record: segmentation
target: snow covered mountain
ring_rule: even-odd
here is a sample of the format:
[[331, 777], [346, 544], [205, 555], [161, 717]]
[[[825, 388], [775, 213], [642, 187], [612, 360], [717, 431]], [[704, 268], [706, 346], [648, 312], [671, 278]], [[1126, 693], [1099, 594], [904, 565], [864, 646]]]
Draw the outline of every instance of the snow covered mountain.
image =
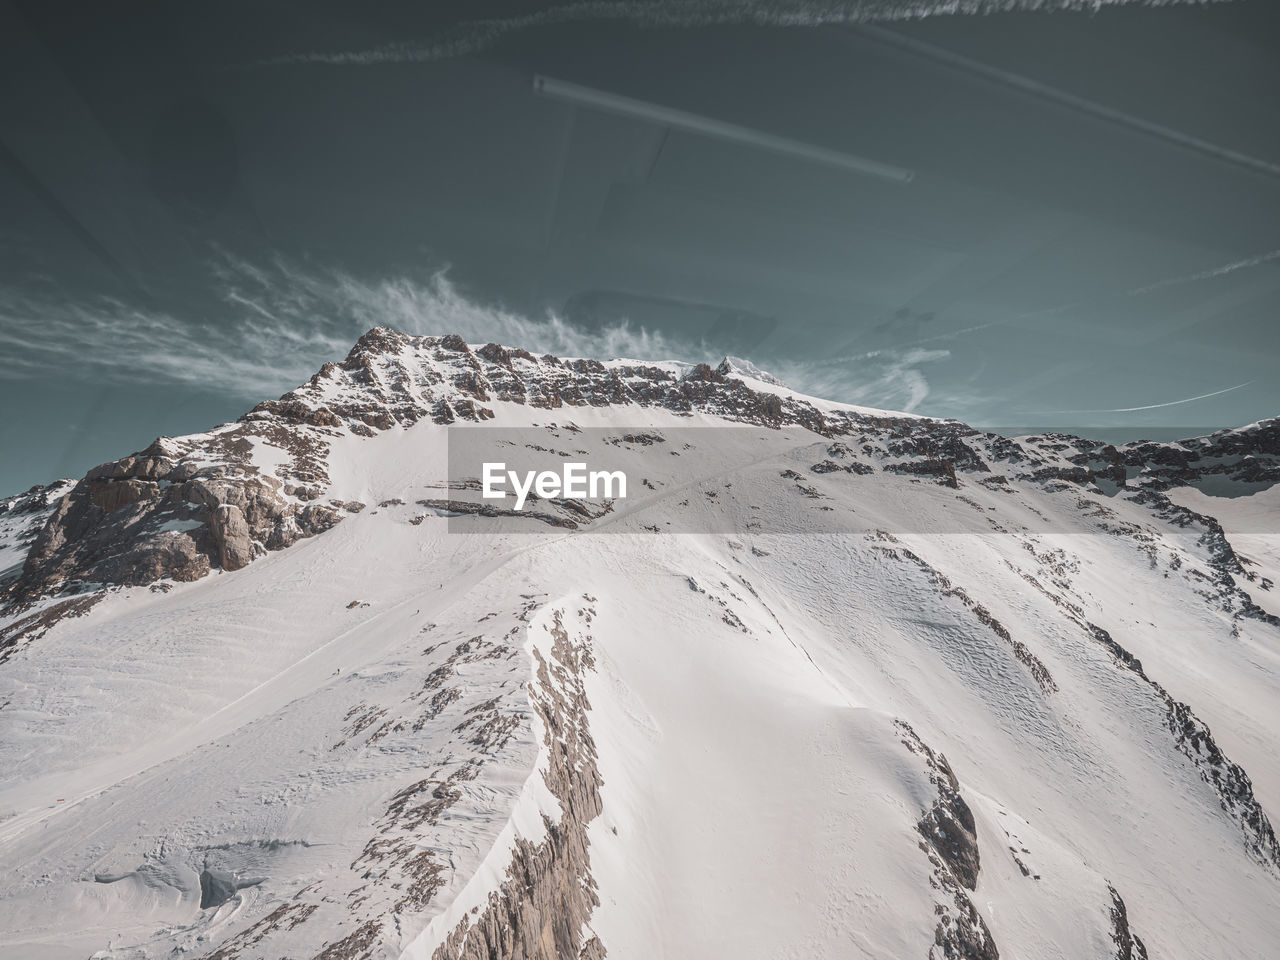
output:
[[[1280, 809], [1280, 496], [1280, 419], [1177, 444], [1110, 445], [1062, 435], [1008, 439], [939, 421], [804, 398], [749, 367], [569, 360], [377, 328], [300, 388], [204, 435], [159, 439], [144, 451], [0, 504], [0, 951], [13, 958], [675, 958], [1266, 958], [1280, 939], [1280, 850], [1269, 814]], [[536, 496], [527, 515], [485, 503], [450, 439], [493, 429], [545, 457], [631, 464], [626, 498]]]

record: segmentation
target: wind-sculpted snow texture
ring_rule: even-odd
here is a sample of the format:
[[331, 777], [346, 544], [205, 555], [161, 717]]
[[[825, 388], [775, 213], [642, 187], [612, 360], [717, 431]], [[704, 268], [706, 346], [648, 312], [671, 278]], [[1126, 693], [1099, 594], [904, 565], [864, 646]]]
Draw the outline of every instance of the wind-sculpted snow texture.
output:
[[[1280, 850], [1270, 816], [1280, 807], [1280, 533], [1280, 420], [1172, 444], [1110, 445], [1064, 435], [1004, 439], [963, 425], [803, 398], [739, 360], [710, 365], [564, 360], [451, 336], [414, 339], [379, 327], [303, 386], [203, 435], [160, 439], [145, 450], [0, 505], [0, 917], [0, 953], [21, 958], [484, 958], [1023, 958], [1270, 957], [1280, 933]], [[524, 514], [477, 501], [477, 482], [447, 468], [448, 433], [499, 427], [542, 438], [546, 454], [643, 463], [626, 499], [537, 499]]]

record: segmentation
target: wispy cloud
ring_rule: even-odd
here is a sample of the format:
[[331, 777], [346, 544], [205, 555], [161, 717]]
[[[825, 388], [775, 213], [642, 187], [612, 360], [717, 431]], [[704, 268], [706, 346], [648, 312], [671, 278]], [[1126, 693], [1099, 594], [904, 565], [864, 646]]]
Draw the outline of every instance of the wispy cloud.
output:
[[902, 351], [880, 350], [849, 358], [837, 369], [815, 361], [780, 358], [765, 362], [772, 373], [795, 390], [809, 395], [878, 408], [914, 412], [930, 397], [931, 389], [924, 367], [951, 359], [950, 350], [907, 349]]
[[196, 318], [178, 312], [148, 309], [107, 297], [84, 301], [25, 296], [0, 290], [0, 346], [6, 354], [0, 377], [15, 379], [75, 371], [86, 379], [122, 383], [178, 383], [256, 400], [282, 392], [307, 379], [324, 362], [344, 357], [356, 338], [372, 326], [385, 325], [411, 334], [436, 335], [453, 332], [475, 342], [497, 341], [562, 356], [703, 359], [700, 347], [622, 321], [594, 330], [581, 330], [550, 314], [536, 319], [465, 297], [442, 271], [420, 280], [403, 277], [366, 281], [340, 271], [309, 271], [282, 259], [263, 267], [223, 255], [213, 265], [213, 283], [221, 306]]
[[[130, 385], [180, 385], [255, 401], [280, 394], [309, 378], [324, 362], [342, 358], [362, 332], [379, 325], [418, 335], [459, 334], [472, 343], [495, 342], [559, 356], [719, 362], [720, 356], [701, 340], [632, 324], [623, 317], [589, 330], [551, 314], [529, 316], [466, 296], [443, 271], [420, 277], [399, 276], [370, 280], [337, 270], [313, 270], [282, 258], [261, 266], [221, 253], [210, 267], [215, 303], [195, 317], [184, 311], [148, 309], [107, 297], [87, 301], [30, 297], [0, 290], [0, 348], [6, 355], [0, 377], [15, 380], [54, 375]], [[802, 393], [873, 407], [914, 411], [932, 395], [925, 368], [949, 359], [949, 351], [915, 349], [872, 351], [835, 370], [800, 356], [775, 353], [752, 356], [752, 360]]]
[[446, 27], [420, 40], [352, 50], [290, 52], [248, 66], [271, 66], [313, 64], [337, 66], [374, 66], [382, 64], [435, 61], [479, 53], [511, 34], [539, 27], [578, 22], [622, 22], [651, 27], [696, 27], [729, 24], [786, 27], [806, 27], [924, 19], [937, 16], [978, 15], [1018, 11], [1083, 11], [1092, 13], [1103, 7], [1134, 5], [1151, 6], [1202, 5], [1233, 0], [693, 0], [660, 0], [646, 3], [633, 0], [590, 0], [560, 4], [522, 16], [466, 21]]

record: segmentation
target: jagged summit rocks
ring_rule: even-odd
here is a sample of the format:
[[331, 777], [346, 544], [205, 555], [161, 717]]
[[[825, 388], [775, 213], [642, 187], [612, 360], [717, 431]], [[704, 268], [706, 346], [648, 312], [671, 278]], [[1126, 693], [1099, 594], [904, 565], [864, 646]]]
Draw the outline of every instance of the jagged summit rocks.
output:
[[[362, 335], [342, 362], [326, 363], [308, 383], [275, 400], [263, 402], [239, 420], [203, 435], [160, 439], [147, 450], [91, 469], [56, 505], [26, 557], [21, 576], [6, 587], [9, 601], [27, 602], [48, 593], [110, 585], [143, 585], [162, 579], [190, 582], [217, 568], [238, 570], [255, 557], [330, 528], [343, 516], [345, 504], [325, 503], [327, 445], [342, 434], [368, 437], [426, 419], [440, 425], [493, 419], [495, 404], [511, 403], [549, 410], [579, 406], [637, 406], [687, 414], [697, 410], [729, 419], [775, 426], [793, 422], [822, 433], [829, 429], [825, 417], [810, 404], [754, 390], [723, 364], [716, 369], [700, 364], [681, 374], [668, 365], [605, 364], [594, 360], [566, 360], [490, 343], [475, 349], [459, 336], [412, 337], [379, 326]], [[287, 460], [268, 473], [254, 461], [254, 451], [265, 443], [287, 452]]]
[[787, 386], [782, 381], [757, 367], [749, 361], [738, 357], [726, 356], [718, 366], [716, 370], [723, 375], [737, 374], [758, 382], [780, 387]]

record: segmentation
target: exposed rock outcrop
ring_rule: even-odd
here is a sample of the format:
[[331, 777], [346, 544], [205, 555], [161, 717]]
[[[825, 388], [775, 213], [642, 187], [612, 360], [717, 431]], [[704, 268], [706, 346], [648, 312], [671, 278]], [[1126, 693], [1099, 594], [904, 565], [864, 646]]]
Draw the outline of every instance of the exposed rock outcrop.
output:
[[921, 849], [928, 857], [933, 869], [931, 883], [939, 900], [937, 904], [938, 921], [934, 944], [929, 953], [929, 960], [998, 960], [999, 952], [988, 928], [966, 892], [976, 890], [980, 864], [974, 816], [960, 793], [959, 783], [945, 757], [925, 744], [907, 722], [898, 720], [895, 725], [904, 747], [923, 758], [931, 782], [937, 790], [937, 798], [920, 820], [917, 828], [922, 836]]
[[229, 503], [221, 503], [213, 510], [208, 526], [215, 547], [218, 551], [219, 562], [223, 569], [233, 571], [242, 568], [253, 559], [254, 553], [250, 527], [240, 506]]
[[1116, 960], [1148, 960], [1148, 953], [1142, 940], [1131, 929], [1126, 904], [1114, 886], [1109, 884], [1108, 888], [1112, 901], [1110, 914], [1112, 922], [1112, 939], [1116, 946]]
[[463, 919], [434, 953], [431, 960], [601, 960], [606, 950], [598, 939], [584, 937], [585, 926], [598, 901], [591, 875], [586, 827], [601, 813], [601, 779], [596, 767], [596, 749], [589, 731], [583, 676], [594, 667], [590, 635], [571, 637], [558, 610], [551, 626], [552, 647], [548, 659], [535, 649], [536, 682], [530, 685], [531, 700], [542, 720], [551, 762], [543, 777], [562, 808], [559, 822], [543, 817], [548, 836], [538, 844], [519, 838], [502, 886], [491, 894], [477, 917]]
[[188, 582], [206, 575], [215, 564], [229, 570], [239, 569], [254, 557], [254, 542], [280, 548], [311, 532], [299, 515], [299, 506], [283, 495], [280, 479], [259, 476], [253, 467], [201, 468], [154, 459], [145, 461], [150, 475], [137, 476], [138, 467], [124, 467], [134, 474], [109, 478], [121, 465], [107, 464], [94, 470], [62, 499], [33, 543], [20, 577], [10, 590], [10, 599], [19, 602], [74, 586], [101, 584], [144, 585], [162, 578]]
[[0, 499], [0, 589], [20, 574], [22, 565], [36, 538], [61, 500], [76, 483], [72, 480], [61, 480], [47, 485], [36, 485], [20, 494]]
[[964, 588], [953, 584], [949, 578], [911, 550], [901, 545], [898, 539], [884, 531], [879, 531], [868, 539], [875, 541], [884, 541], [894, 546], [887, 546], [876, 542], [872, 548], [889, 558], [909, 561], [921, 570], [933, 586], [944, 596], [955, 598], [966, 608], [993, 634], [1010, 647], [1017, 660], [1025, 667], [1042, 691], [1046, 694], [1057, 693], [1058, 687], [1045, 665], [1024, 643], [1013, 638], [1008, 629], [988, 611], [986, 607], [972, 598]]
[[1092, 623], [1084, 623], [1094, 639], [1106, 649], [1117, 665], [1135, 674], [1165, 706], [1167, 726], [1177, 748], [1196, 769], [1202, 779], [1216, 794], [1223, 810], [1237, 822], [1244, 836], [1246, 848], [1261, 863], [1280, 870], [1280, 845], [1271, 822], [1254, 793], [1251, 779], [1245, 770], [1226, 756], [1215, 741], [1207, 725], [1197, 717], [1188, 705], [1172, 697], [1162, 685], [1148, 676], [1140, 660], [1117, 642], [1108, 631]]
[[[285, 428], [277, 418], [232, 424], [201, 436], [159, 439], [145, 451], [95, 467], [64, 491], [29, 544], [20, 575], [5, 587], [0, 602], [16, 610], [46, 595], [119, 585], [138, 586], [161, 580], [193, 581], [215, 569], [238, 570], [264, 550], [280, 549], [334, 525], [339, 515], [330, 507], [312, 502], [327, 477], [324, 465], [326, 431], [314, 426]], [[290, 458], [274, 475], [264, 473], [254, 460], [253, 449], [264, 444], [275, 446]]]

